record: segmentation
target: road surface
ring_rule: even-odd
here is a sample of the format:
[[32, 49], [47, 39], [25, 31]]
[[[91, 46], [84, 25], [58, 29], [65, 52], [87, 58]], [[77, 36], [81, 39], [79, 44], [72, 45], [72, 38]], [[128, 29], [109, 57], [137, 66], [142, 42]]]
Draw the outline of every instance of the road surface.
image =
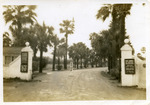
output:
[[108, 68], [96, 68], [92, 69], [86, 69], [70, 71], [45, 71], [45, 73], [37, 75], [33, 80], [29, 82], [17, 81], [8, 81], [4, 82], [4, 101], [7, 102], [12, 102], [37, 101], [64, 101], [83, 100], [145, 100], [146, 98], [146, 91], [142, 89], [138, 89], [134, 87], [122, 87], [118, 86], [118, 84], [117, 80], [113, 80], [102, 74], [106, 72], [103, 72]]

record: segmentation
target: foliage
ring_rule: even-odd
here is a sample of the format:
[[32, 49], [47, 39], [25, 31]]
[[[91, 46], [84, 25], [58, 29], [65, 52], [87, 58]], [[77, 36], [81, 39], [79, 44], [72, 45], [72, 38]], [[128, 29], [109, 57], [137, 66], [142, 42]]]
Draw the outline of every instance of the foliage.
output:
[[[40, 57], [35, 58], [37, 59], [33, 59], [32, 66], [33, 71], [38, 71], [39, 69], [39, 67]], [[46, 67], [46, 66], [49, 62], [49, 58], [47, 57], [43, 57], [42, 60], [42, 69]]]
[[14, 38], [14, 40], [13, 45], [16, 46], [24, 46], [24, 43], [22, 41], [24, 40], [23, 37], [24, 39], [23, 35], [24, 37], [23, 31], [22, 31], [25, 26], [26, 28], [27, 23], [29, 26], [29, 24], [33, 25], [36, 20], [35, 16], [36, 17], [37, 16], [35, 12], [34, 11], [36, 8], [36, 6], [32, 5], [12, 5], [14, 6], [9, 5], [7, 6], [2, 6], [6, 9], [5, 10], [3, 13], [6, 25], [8, 23], [10, 23], [9, 30], [10, 28], [11, 33]]
[[78, 69], [79, 59], [80, 61], [81, 64], [80, 65], [82, 69], [82, 62], [83, 64], [82, 60], [85, 59], [84, 61], [85, 61], [88, 55], [87, 53], [89, 49], [87, 47], [84, 43], [80, 42], [79, 41], [76, 45], [75, 42], [73, 45], [69, 47], [69, 57], [73, 59], [73, 60], [77, 66], [77, 70]]
[[106, 45], [105, 46], [106, 52], [105, 50], [103, 51], [108, 53], [107, 58], [108, 56], [108, 60], [109, 70], [113, 68], [116, 68], [117, 66], [117, 62], [116, 64], [117, 58], [118, 60], [121, 56], [121, 53], [120, 48], [123, 46], [126, 32], [125, 25], [125, 19], [127, 15], [130, 15], [130, 10], [132, 6], [132, 4], [109, 4], [105, 5], [98, 10], [97, 15], [96, 14], [97, 19], [100, 19], [104, 21], [111, 15], [112, 19], [110, 26], [110, 29], [101, 32], [102, 36], [104, 36], [105, 42], [108, 42], [104, 44]]
[[65, 50], [66, 46], [66, 45], [63, 40], [58, 47], [56, 54], [56, 56], [62, 57], [61, 58], [65, 56], [66, 53], [65, 52], [66, 48]]
[[53, 36], [53, 33], [54, 29], [51, 25], [51, 27], [45, 25], [44, 21], [42, 27], [40, 24], [36, 24], [35, 27], [35, 32], [37, 33], [35, 33], [37, 36], [37, 47], [40, 51], [40, 65], [39, 69], [40, 67], [39, 71], [41, 74], [42, 70], [42, 64], [43, 66], [42, 62], [43, 58], [42, 60], [43, 56], [43, 52], [47, 52], [47, 47], [48, 45], [51, 46], [51, 36]]
[[99, 66], [102, 66], [102, 59], [106, 60], [108, 53], [108, 45], [107, 47], [108, 43], [106, 39], [107, 34], [108, 34], [106, 30], [105, 30], [103, 31], [99, 34], [95, 33], [91, 33], [90, 35], [91, 45], [93, 49], [93, 51], [96, 53], [94, 54], [96, 57], [94, 60], [96, 64], [97, 64], [99, 60]]
[[43, 57], [42, 62], [42, 68], [45, 68], [48, 63], [48, 58], [47, 57]]
[[60, 55], [59, 51], [60, 53], [58, 45], [64, 42], [64, 38], [60, 39], [56, 36], [58, 35], [53, 35], [51, 39], [51, 41], [54, 47], [53, 56], [53, 70], [54, 72], [55, 68], [56, 54], [58, 57], [58, 69], [60, 65], [60, 57], [59, 59]]
[[11, 42], [12, 44], [10, 37], [9, 38], [9, 33], [8, 32], [4, 32], [3, 35], [3, 47], [7, 47], [11, 46]]
[[32, 63], [32, 68], [33, 72], [36, 71], [40, 70], [39, 69], [39, 61], [37, 61], [33, 60]]
[[23, 28], [22, 31], [22, 32], [24, 36], [23, 37], [24, 41], [23, 39], [22, 43], [29, 42], [32, 49], [34, 53], [34, 54], [33, 58], [36, 59], [36, 54], [38, 50], [37, 44], [38, 46], [38, 41], [35, 28], [35, 25], [32, 26]]
[[65, 60], [64, 58], [65, 63], [64, 68], [67, 69], [67, 56], [68, 42], [68, 36], [69, 34], [73, 34], [74, 30], [74, 18], [72, 21], [68, 20], [63, 20], [62, 24], [61, 22], [60, 24], [61, 28], [60, 29], [60, 33], [65, 33], [66, 41], [66, 49], [65, 54], [66, 52], [65, 56]]
[[89, 52], [89, 59], [91, 66], [91, 67], [95, 67], [94, 66], [96, 63], [99, 57], [98, 58], [94, 50], [95, 49], [91, 49]]

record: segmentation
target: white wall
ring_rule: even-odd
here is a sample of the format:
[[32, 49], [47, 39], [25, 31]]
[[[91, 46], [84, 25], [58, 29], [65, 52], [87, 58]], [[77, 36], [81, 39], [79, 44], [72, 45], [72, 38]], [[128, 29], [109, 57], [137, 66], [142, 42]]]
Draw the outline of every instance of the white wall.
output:
[[20, 71], [21, 67], [21, 55], [20, 55], [12, 62], [8, 65], [4, 65], [3, 68], [3, 78], [16, 78], [17, 77], [23, 80], [31, 80], [32, 78], [32, 60], [33, 52], [31, 48], [29, 47], [31, 46], [27, 46], [20, 51], [22, 52], [28, 52], [28, 72], [26, 73], [24, 73]]
[[146, 60], [142, 60], [137, 57], [135, 57], [135, 62], [136, 60], [135, 64], [136, 62], [136, 68], [138, 76], [137, 79], [138, 88], [146, 88], [146, 68], [143, 67], [143, 64], [146, 64]]
[[18, 56], [15, 60], [8, 65], [5, 66], [4, 64], [3, 69], [3, 77], [6, 78], [12, 78], [19, 77], [19, 75], [21, 75], [19, 71], [20, 71], [20, 68], [21, 56]]
[[21, 56], [19, 55], [15, 60], [8, 65], [7, 66], [3, 66], [3, 77], [6, 78], [16, 78], [17, 77], [24, 80], [28, 80], [28, 74], [26, 73], [21, 73], [20, 70], [21, 60]]

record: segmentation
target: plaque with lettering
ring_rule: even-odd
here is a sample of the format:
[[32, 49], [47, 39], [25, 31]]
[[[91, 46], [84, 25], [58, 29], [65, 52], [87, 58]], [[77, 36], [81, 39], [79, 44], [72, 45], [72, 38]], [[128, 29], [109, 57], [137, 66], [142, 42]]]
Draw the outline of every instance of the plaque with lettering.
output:
[[28, 52], [22, 52], [21, 55], [21, 72], [26, 73], [28, 72]]
[[135, 63], [134, 59], [125, 59], [125, 74], [135, 74]]

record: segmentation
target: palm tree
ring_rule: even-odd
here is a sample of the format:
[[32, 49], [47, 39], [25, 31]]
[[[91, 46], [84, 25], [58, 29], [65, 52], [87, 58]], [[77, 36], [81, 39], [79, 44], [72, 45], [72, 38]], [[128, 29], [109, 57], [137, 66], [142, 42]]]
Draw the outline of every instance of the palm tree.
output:
[[79, 52], [79, 50], [77, 44], [74, 43], [73, 45], [69, 47], [69, 57], [72, 58], [75, 63], [75, 64], [78, 70], [79, 67], [78, 66], [80, 57]]
[[69, 34], [73, 34], [74, 30], [74, 18], [73, 21], [65, 20], [63, 20], [63, 23], [60, 23], [61, 28], [60, 29], [60, 33], [65, 33], [66, 43], [66, 51], [65, 60], [65, 64], [64, 68], [67, 69], [67, 56], [68, 42], [68, 36]]
[[99, 65], [102, 66], [102, 58], [105, 56], [103, 55], [107, 53], [105, 52], [104, 54], [104, 49], [105, 51], [104, 46], [104, 39], [102, 35], [100, 34], [98, 34], [94, 32], [95, 33], [91, 33], [90, 35], [91, 45], [93, 49], [96, 54], [95, 55], [97, 56], [97, 60], [96, 58], [95, 61], [96, 65], [99, 60]]
[[31, 47], [33, 51], [33, 60], [36, 60], [36, 54], [38, 50], [37, 44], [38, 46], [38, 41], [35, 28], [35, 25], [32, 26], [28, 27], [26, 27], [22, 28], [23, 39], [25, 40], [22, 40], [22, 43], [29, 42]]
[[[112, 39], [109, 47], [113, 48], [113, 52], [115, 51], [114, 55], [112, 56], [113, 58], [114, 63], [113, 63], [113, 67], [116, 67], [116, 63], [115, 63], [117, 59], [117, 58], [121, 58], [121, 55], [120, 48], [123, 46], [125, 37], [125, 20], [126, 16], [130, 14], [130, 10], [132, 6], [132, 4], [106, 4], [108, 5], [104, 5], [98, 12], [96, 16], [98, 20], [99, 19], [102, 19], [104, 22], [109, 16], [110, 14], [112, 18], [112, 22], [111, 22], [109, 31], [110, 35], [112, 35], [113, 38]], [[113, 61], [109, 58], [111, 58], [109, 54], [108, 57], [109, 55], [108, 60], [110, 61]], [[121, 72], [121, 67], [119, 67], [119, 72]], [[111, 64], [112, 62], [110, 62], [110, 63]]]
[[[54, 36], [53, 35], [51, 40], [52, 42], [54, 47], [53, 58], [53, 72], [55, 69], [55, 64], [56, 56], [56, 52], [58, 52], [59, 48], [57, 51], [57, 47], [59, 44], [64, 42], [64, 38], [60, 39], [58, 38], [56, 34]], [[58, 55], [58, 59], [59, 59], [59, 53]], [[58, 61], [59, 61], [60, 60], [58, 60]]]
[[51, 46], [51, 41], [50, 43], [51, 39], [51, 36], [53, 36], [53, 32], [54, 28], [52, 26], [50, 27], [45, 25], [44, 21], [42, 27], [40, 24], [36, 24], [35, 26], [36, 36], [37, 34], [38, 47], [40, 51], [40, 66], [39, 64], [40, 67], [39, 72], [42, 73], [42, 66], [43, 52], [47, 52], [47, 45]]
[[[120, 41], [119, 46], [120, 44], [120, 48], [123, 44], [123, 43], [125, 36], [125, 17], [130, 14], [130, 11], [132, 4], [112, 4], [114, 5], [108, 4], [109, 5], [104, 5], [98, 12], [96, 16], [98, 20], [99, 19], [102, 19], [103, 21], [107, 20], [105, 19], [109, 17], [110, 14], [112, 17], [112, 21], [111, 26], [113, 30], [114, 31], [118, 31], [117, 28], [119, 28], [120, 34], [121, 36], [119, 37]], [[118, 24], [119, 26], [119, 27], [117, 26]]]
[[25, 6], [27, 5], [19, 5], [21, 6], [15, 5], [12, 6], [10, 5], [6, 6], [2, 6], [6, 9], [5, 10], [3, 13], [6, 25], [7, 23], [11, 23], [10, 24], [9, 28], [14, 38], [14, 45], [17, 46], [24, 46], [24, 43], [22, 43], [23, 37], [21, 36], [23, 36], [22, 32], [22, 28], [26, 26], [26, 24], [30, 24], [34, 25], [33, 24], [36, 20], [35, 16], [36, 17], [37, 16], [35, 12], [34, 11], [36, 8], [36, 6], [32, 5], [31, 6], [29, 5]]
[[9, 36], [9, 33], [8, 32], [4, 32], [3, 37], [3, 47], [9, 47], [11, 44], [11, 40]]
[[86, 53], [85, 52], [87, 51], [87, 47], [84, 43], [80, 42], [79, 42], [75, 44], [73, 44], [73, 45], [69, 47], [69, 57], [73, 59], [75, 61], [76, 59], [77, 63], [77, 70], [78, 68], [78, 63], [80, 59], [80, 65], [82, 69], [82, 60], [85, 59]]
[[[65, 67], [65, 51], [66, 45], [67, 44], [63, 43], [59, 45], [58, 48], [57, 52], [58, 62], [58, 67], [60, 64], [60, 57], [61, 59], [64, 58], [64, 67]], [[64, 42], [64, 38], [63, 41], [61, 42]], [[65, 68], [64, 68], [64, 69], [65, 69]]]
[[55, 64], [56, 54], [56, 48], [59, 42], [58, 43], [59, 40], [57, 36], [58, 35], [54, 35], [52, 38], [52, 42], [54, 46], [53, 59], [53, 65], [52, 69], [54, 72], [55, 68]]
[[84, 62], [84, 67], [87, 68], [88, 67], [88, 63], [90, 59], [90, 50], [87, 46], [85, 53]]

